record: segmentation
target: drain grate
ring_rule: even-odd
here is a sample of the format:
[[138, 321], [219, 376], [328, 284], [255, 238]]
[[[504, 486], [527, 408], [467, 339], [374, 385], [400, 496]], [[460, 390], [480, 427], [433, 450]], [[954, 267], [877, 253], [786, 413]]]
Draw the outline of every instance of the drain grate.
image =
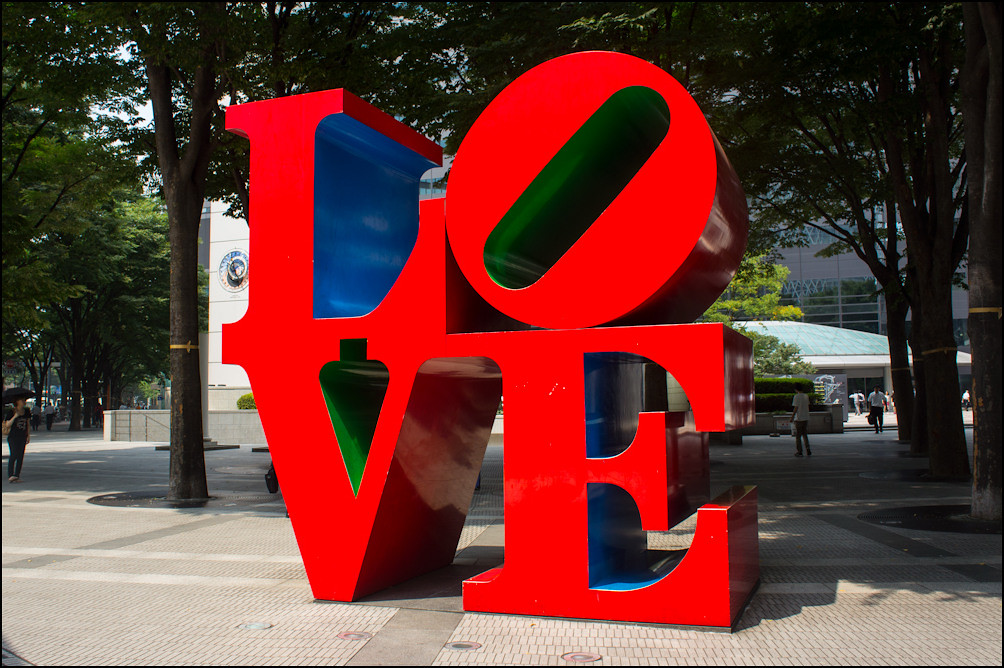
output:
[[444, 646], [445, 648], [460, 651], [471, 651], [479, 649], [482, 645], [479, 643], [471, 641], [456, 641], [447, 643]]

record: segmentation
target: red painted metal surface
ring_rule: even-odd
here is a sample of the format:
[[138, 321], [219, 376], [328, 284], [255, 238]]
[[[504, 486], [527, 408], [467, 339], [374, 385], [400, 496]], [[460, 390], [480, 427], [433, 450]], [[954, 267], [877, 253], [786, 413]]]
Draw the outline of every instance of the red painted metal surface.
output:
[[[445, 360], [445, 236], [441, 200], [423, 203], [419, 238], [394, 287], [376, 309], [362, 317], [315, 319], [312, 314], [313, 165], [315, 127], [328, 115], [346, 113], [417, 151], [434, 155], [437, 147], [404, 126], [388, 124], [386, 115], [359, 101], [344, 105], [341, 90], [229, 107], [227, 126], [250, 138], [252, 149], [251, 176], [250, 250], [260, 282], [250, 293], [248, 311], [240, 322], [224, 326], [223, 362], [240, 364], [246, 368], [314, 597], [329, 600], [351, 600], [452, 562], [498, 404], [501, 380], [496, 365], [484, 359]], [[383, 362], [390, 374], [358, 494], [354, 494], [318, 381], [322, 366], [341, 358], [340, 342], [366, 340], [366, 359]]]
[[[409, 233], [407, 200], [423, 164], [440, 160], [437, 146], [342, 90], [283, 98], [228, 108], [227, 127], [251, 140], [250, 252], [257, 275], [244, 319], [224, 328], [224, 361], [246, 368], [315, 598], [351, 600], [452, 562], [501, 392], [505, 393], [505, 480], [506, 564], [464, 584], [464, 606], [471, 610], [729, 627], [758, 580], [755, 490], [739, 489], [708, 504], [707, 432], [743, 426], [752, 419], [751, 342], [721, 325], [680, 324], [701, 313], [727, 284], [738, 265], [746, 235], [745, 201], [735, 175], [693, 101], [667, 74], [642, 61], [618, 54], [584, 53], [548, 62], [513, 82], [479, 119], [458, 152], [446, 199], [421, 202], [415, 245], [405, 259], [379, 249]], [[396, 166], [386, 191], [396, 207], [374, 212], [345, 222], [344, 240], [382, 279], [399, 273], [377, 304], [331, 294], [345, 277], [319, 288], [342, 247], [317, 234], [342, 234], [339, 201], [351, 211], [360, 190], [328, 183], [329, 174], [380, 173], [381, 160]], [[647, 530], [667, 530], [699, 505], [697, 535], [685, 555], [631, 557]], [[664, 378], [667, 371], [691, 401], [692, 416], [670, 411], [665, 398], [632, 389], [631, 377]], [[625, 432], [634, 438], [591, 453], [597, 439]], [[603, 166], [612, 159], [621, 183], [604, 183]], [[566, 230], [555, 201], [576, 209]], [[633, 146], [627, 159], [617, 157], [621, 138]], [[323, 169], [315, 170], [317, 151], [330, 151]], [[586, 392], [607, 392], [587, 410]], [[325, 312], [354, 314], [350, 317], [315, 317]], [[595, 196], [576, 199], [587, 186]]]
[[[668, 73], [641, 59], [621, 54], [589, 52], [559, 57], [532, 69], [512, 83], [486, 109], [467, 134], [454, 160], [447, 191], [447, 222], [450, 244], [461, 269], [476, 291], [500, 311], [520, 321], [541, 327], [566, 328], [606, 324], [653, 324], [689, 322], [700, 316], [729, 283], [741, 258], [747, 238], [746, 203], [738, 179], [694, 100]], [[489, 274], [484, 262], [485, 241], [502, 218], [576, 131], [613, 93], [628, 87], [645, 87], [664, 97], [671, 118], [664, 141], [571, 248], [535, 283], [517, 291], [500, 286]]]
[[[720, 431], [747, 423], [748, 399], [726, 392], [722, 373], [727, 366], [751, 380], [750, 341], [719, 325], [666, 325], [660, 326], [451, 335], [451, 350], [459, 354], [490, 355], [502, 369], [506, 410], [504, 466], [505, 532], [505, 566], [464, 583], [465, 610], [729, 627], [738, 611], [731, 598], [746, 600], [758, 580], [755, 494], [700, 507], [694, 543], [681, 563], [664, 576], [654, 571], [652, 584], [626, 590], [591, 588], [587, 484], [611, 483], [630, 493], [638, 508], [642, 530], [668, 531], [678, 520], [669, 514], [684, 474], [671, 456], [697, 431]], [[695, 424], [671, 427], [665, 413], [642, 413], [633, 443], [620, 455], [607, 458], [588, 458], [585, 451], [586, 431], [583, 409], [582, 354], [610, 350], [624, 350], [645, 356], [669, 371], [690, 396]], [[706, 468], [707, 449], [700, 451]]]

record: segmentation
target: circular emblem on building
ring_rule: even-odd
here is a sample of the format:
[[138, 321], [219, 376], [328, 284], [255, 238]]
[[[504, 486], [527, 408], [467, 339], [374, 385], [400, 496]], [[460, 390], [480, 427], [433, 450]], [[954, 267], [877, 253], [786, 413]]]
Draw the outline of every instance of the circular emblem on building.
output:
[[248, 283], [248, 258], [247, 253], [239, 249], [234, 249], [225, 254], [219, 266], [219, 279], [223, 288], [230, 292], [238, 292], [245, 289]]

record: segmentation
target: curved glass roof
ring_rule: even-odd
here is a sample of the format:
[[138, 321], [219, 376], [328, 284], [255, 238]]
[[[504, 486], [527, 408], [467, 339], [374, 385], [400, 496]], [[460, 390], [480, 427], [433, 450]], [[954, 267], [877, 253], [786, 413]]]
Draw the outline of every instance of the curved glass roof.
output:
[[777, 337], [783, 342], [796, 345], [802, 355], [833, 356], [860, 355], [889, 355], [889, 350], [887, 337], [872, 333], [794, 321], [744, 321], [733, 323], [732, 328], [739, 330], [744, 329]]

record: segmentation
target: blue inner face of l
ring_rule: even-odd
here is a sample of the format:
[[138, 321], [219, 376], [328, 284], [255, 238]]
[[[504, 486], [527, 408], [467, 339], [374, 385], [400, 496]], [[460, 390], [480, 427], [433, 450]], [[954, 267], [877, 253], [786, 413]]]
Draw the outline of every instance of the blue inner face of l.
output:
[[419, 181], [422, 174], [437, 164], [343, 113], [329, 115], [318, 124], [315, 134], [313, 294], [313, 318], [359, 317], [372, 312], [386, 296], [397, 279], [417, 240], [419, 217]]

